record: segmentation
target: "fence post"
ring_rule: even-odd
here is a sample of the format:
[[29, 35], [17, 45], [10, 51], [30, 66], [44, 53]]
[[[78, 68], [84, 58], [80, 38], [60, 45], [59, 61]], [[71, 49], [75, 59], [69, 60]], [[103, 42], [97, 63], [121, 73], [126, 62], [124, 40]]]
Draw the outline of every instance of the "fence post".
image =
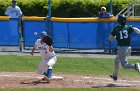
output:
[[46, 18], [46, 23], [47, 27], [46, 31], [48, 34], [48, 35], [52, 36], [52, 31], [51, 26], [52, 28], [51, 23], [51, 0], [48, 0], [48, 14]]
[[110, 0], [110, 12], [112, 16], [112, 0]]
[[51, 18], [51, 0], [48, 0], [48, 16], [50, 20]]
[[22, 26], [23, 28], [22, 19], [20, 18], [18, 18], [18, 27], [19, 39], [19, 50], [22, 51], [23, 47], [23, 31]]

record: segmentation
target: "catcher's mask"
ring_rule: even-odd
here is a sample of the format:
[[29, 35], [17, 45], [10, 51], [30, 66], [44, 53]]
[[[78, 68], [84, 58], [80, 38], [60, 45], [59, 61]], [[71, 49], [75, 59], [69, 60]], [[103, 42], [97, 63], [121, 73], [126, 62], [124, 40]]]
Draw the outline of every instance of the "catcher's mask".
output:
[[126, 23], [126, 17], [123, 15], [119, 15], [117, 20], [120, 25], [125, 25]]

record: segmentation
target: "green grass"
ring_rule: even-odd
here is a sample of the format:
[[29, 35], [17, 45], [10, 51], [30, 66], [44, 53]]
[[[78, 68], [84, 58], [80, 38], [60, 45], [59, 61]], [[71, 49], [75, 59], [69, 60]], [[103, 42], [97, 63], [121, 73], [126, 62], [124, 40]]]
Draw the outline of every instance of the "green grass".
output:
[[[58, 58], [58, 61], [54, 68], [55, 72], [59, 72], [69, 74], [75, 74], [90, 75], [108, 76], [108, 74], [112, 73], [114, 70], [114, 59], [109, 58], [107, 59], [103, 58], [105, 59], [101, 58], [70, 58], [66, 57], [68, 58], [60, 57], [62, 58]], [[132, 69], [126, 70], [122, 69], [122, 66], [120, 69], [120, 76], [136, 77], [139, 77], [139, 73]], [[140, 60], [129, 60], [130, 63], [135, 63], [140, 61]]]
[[139, 89], [135, 89], [125, 88], [100, 88], [94, 89], [90, 88], [88, 89], [86, 88], [82, 89], [84, 88], [80, 89], [79, 88], [77, 89], [68, 88], [66, 89], [60, 89], [56, 88], [58, 89], [52, 88], [54, 89], [42, 88], [36, 88], [34, 89], [0, 89], [0, 91], [139, 91]]
[[[56, 65], [54, 67], [54, 73], [72, 74], [89, 75], [106, 76], [113, 72], [114, 67], [114, 63], [113, 61], [114, 59], [93, 58], [76, 58], [62, 57], [58, 57], [58, 59]], [[0, 56], [0, 72], [23, 72], [21, 71], [28, 72], [35, 72], [41, 58], [36, 56], [32, 57], [33, 56], [9, 56], [5, 55], [7, 56]], [[130, 69], [129, 70], [125, 70], [121, 68], [119, 74], [120, 72], [120, 76], [137, 77], [139, 77], [139, 73], [134, 70]], [[139, 60], [129, 60], [129, 62], [134, 63], [138, 62]]]
[[0, 71], [8, 71], [13, 72], [28, 71], [35, 71], [36, 67], [37, 68], [40, 58], [38, 57], [24, 56], [9, 56], [5, 55], [7, 56], [0, 56]]

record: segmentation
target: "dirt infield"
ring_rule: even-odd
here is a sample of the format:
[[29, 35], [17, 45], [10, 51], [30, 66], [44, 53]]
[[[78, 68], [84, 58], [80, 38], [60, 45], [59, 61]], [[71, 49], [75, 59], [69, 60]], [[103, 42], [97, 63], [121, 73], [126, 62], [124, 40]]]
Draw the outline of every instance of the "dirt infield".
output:
[[119, 78], [119, 80], [118, 81], [114, 81], [108, 77], [99, 77], [93, 76], [95, 77], [88, 76], [72, 75], [66, 75], [54, 74], [57, 75], [64, 77], [64, 79], [62, 80], [51, 80], [51, 82], [49, 83], [44, 82], [46, 81], [38, 81], [43, 77], [32, 72], [0, 72], [0, 88], [109, 88], [114, 87], [119, 88], [123, 88], [127, 87], [136, 88], [140, 89], [140, 78], [135, 79], [131, 78], [132, 79], [124, 78]]

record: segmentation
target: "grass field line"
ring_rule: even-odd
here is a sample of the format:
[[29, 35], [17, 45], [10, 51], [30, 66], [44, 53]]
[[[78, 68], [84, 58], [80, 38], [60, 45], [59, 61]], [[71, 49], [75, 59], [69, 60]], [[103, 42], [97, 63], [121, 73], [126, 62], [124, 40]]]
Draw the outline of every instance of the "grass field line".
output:
[[[7, 77], [20, 78], [29, 78], [42, 79], [44, 77], [42, 76], [31, 76], [23, 75], [25, 76], [21, 75], [23, 76], [19, 75], [0, 75], [0, 77]], [[63, 80], [65, 78], [58, 76], [52, 76], [51, 80], [52, 79], [53, 80], [54, 79]]]
[[23, 76], [19, 75], [0, 75], [0, 77], [7, 77], [20, 78], [35, 78], [40, 79], [44, 76], [33, 76], [21, 75]]
[[[140, 81], [131, 81], [123, 80], [113, 81], [112, 79], [104, 78], [103, 80], [103, 78], [96, 80], [95, 81], [96, 77], [94, 80], [74, 80], [74, 82], [88, 82], [93, 83], [91, 82], [96, 83], [109, 84], [114, 83], [112, 84], [121, 85], [130, 85], [133, 86], [131, 85], [135, 86], [136, 84], [140, 84]], [[102, 80], [102, 81], [101, 82], [101, 80]]]
[[[98, 77], [98, 80], [74, 80], [74, 82], [84, 82], [96, 84], [106, 85], [104, 84], [113, 85], [118, 86], [116, 85], [124, 87], [123, 86], [131, 87], [129, 86], [134, 86], [134, 87], [138, 84], [140, 84], [140, 81], [133, 81], [129, 82], [131, 81], [127, 82], [126, 80], [122, 80], [114, 81], [112, 79], [104, 78], [99, 79]], [[96, 79], [96, 78], [95, 77], [95, 79]], [[136, 83], [137, 82], [139, 83]]]
[[111, 80], [107, 81], [105, 80], [101, 82], [96, 80], [95, 81], [93, 80], [89, 81], [81, 80], [74, 80], [74, 82], [91, 82], [96, 83], [100, 84], [98, 83], [103, 84], [111, 84], [122, 85], [133, 86], [131, 85], [135, 86], [137, 84], [131, 83], [125, 83], [120, 81], [116, 81], [116, 82]]
[[[81, 77], [85, 79], [90, 79], [91, 78], [95, 80], [101, 80], [112, 81], [112, 79], [107, 78], [103, 78], [95, 77], [97, 78], [91, 77]], [[132, 80], [134, 81], [130, 80], [117, 80], [117, 82], [127, 82], [127, 83], [131, 82], [140, 83], [140, 81], [138, 80]]]

